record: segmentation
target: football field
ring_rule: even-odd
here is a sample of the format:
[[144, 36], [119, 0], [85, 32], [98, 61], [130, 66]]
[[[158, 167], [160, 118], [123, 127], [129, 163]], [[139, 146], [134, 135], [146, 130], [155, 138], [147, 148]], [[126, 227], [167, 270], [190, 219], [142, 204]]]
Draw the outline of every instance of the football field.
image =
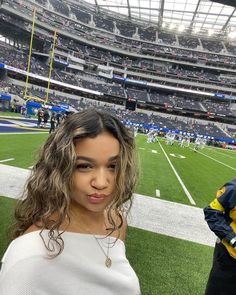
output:
[[[136, 139], [139, 158], [140, 172], [140, 177], [136, 192], [143, 195], [155, 197], [162, 199], [202, 208], [207, 205], [214, 196], [217, 189], [227, 181], [235, 178], [236, 172], [236, 151], [221, 149], [207, 146], [194, 153], [193, 146], [186, 148], [180, 148], [176, 141], [173, 146], [165, 144], [164, 138], [160, 138], [154, 143], [147, 143], [145, 135], [139, 134]], [[0, 135], [1, 142], [0, 149], [0, 163], [13, 166], [27, 169], [34, 165], [37, 158], [37, 152], [48, 136], [48, 133], [26, 134], [8, 134]]]
[[193, 146], [186, 148], [181, 148], [176, 141], [173, 146], [166, 144], [164, 138], [159, 138], [157, 142], [153, 143], [147, 143], [145, 134], [137, 136], [137, 145], [139, 153], [141, 173], [140, 181], [137, 190], [138, 193], [155, 197], [157, 196], [156, 191], [160, 191], [160, 198], [163, 199], [188, 205], [193, 205], [202, 208], [206, 206], [215, 195], [217, 189], [227, 181], [235, 178], [236, 172], [236, 151], [219, 149], [208, 146], [196, 152], [193, 151]]
[[[160, 138], [154, 143], [147, 143], [145, 135], [139, 134], [136, 139], [140, 165], [140, 179], [135, 193], [151, 197], [200, 208], [205, 207], [214, 197], [217, 189], [227, 181], [235, 178], [236, 170], [236, 152], [210, 147], [194, 152], [192, 145], [188, 148], [182, 148], [175, 142], [174, 146], [166, 145], [164, 138]], [[202, 295], [211, 264], [212, 248], [207, 246], [130, 227], [128, 231], [126, 243], [127, 247], [127, 255], [140, 279], [142, 294], [147, 295]], [[0, 134], [0, 163], [7, 165], [28, 169], [35, 163], [38, 151], [48, 136], [48, 133], [26, 134], [8, 134]], [[0, 258], [6, 246], [7, 240], [5, 231], [11, 219], [15, 201], [3, 195], [0, 199]]]

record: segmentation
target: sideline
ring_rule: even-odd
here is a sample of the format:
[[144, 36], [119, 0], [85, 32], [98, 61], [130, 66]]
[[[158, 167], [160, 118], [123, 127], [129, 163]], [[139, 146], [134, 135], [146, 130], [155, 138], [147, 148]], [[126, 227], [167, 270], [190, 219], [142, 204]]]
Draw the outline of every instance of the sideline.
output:
[[[134, 194], [133, 204], [128, 219], [130, 227], [131, 226], [157, 233], [209, 246], [214, 246], [215, 241], [215, 237], [208, 227], [204, 219], [203, 209], [181, 204], [141, 195], [137, 194]], [[30, 170], [15, 167], [2, 164], [0, 164], [0, 196], [5, 196], [13, 198], [18, 198], [23, 191], [24, 185], [27, 178], [30, 174]]]

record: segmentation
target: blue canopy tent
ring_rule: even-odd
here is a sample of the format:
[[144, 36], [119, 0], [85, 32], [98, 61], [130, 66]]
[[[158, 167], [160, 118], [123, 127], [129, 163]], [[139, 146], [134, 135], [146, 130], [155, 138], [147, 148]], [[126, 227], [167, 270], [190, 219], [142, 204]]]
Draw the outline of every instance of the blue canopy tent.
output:
[[47, 108], [49, 111], [54, 112], [63, 112], [67, 111], [63, 108], [58, 106], [46, 105], [43, 104], [43, 103], [32, 101], [28, 101], [26, 105], [27, 111], [27, 115], [35, 115], [35, 109], [43, 108]]

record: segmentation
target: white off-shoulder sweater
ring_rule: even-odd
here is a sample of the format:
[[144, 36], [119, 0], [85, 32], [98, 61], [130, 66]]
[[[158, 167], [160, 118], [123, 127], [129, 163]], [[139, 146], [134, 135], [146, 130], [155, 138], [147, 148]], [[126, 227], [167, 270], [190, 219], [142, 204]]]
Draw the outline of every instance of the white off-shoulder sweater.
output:
[[[62, 237], [64, 241], [64, 249], [62, 253], [55, 258], [48, 258], [47, 251], [39, 234], [39, 230], [24, 235], [15, 239], [9, 246], [2, 260], [2, 265], [0, 273], [0, 295], [89, 295], [140, 295], [139, 281], [134, 271], [127, 260], [125, 253], [125, 247], [124, 242], [118, 239], [115, 243], [110, 244], [109, 255], [112, 260], [112, 265], [109, 269], [105, 265], [105, 256], [93, 235], [68, 232], [63, 233]], [[99, 241], [106, 254], [107, 248], [108, 238], [99, 237]], [[43, 231], [43, 236], [46, 242], [48, 241], [48, 231]], [[110, 237], [110, 243], [115, 241], [115, 238]]]

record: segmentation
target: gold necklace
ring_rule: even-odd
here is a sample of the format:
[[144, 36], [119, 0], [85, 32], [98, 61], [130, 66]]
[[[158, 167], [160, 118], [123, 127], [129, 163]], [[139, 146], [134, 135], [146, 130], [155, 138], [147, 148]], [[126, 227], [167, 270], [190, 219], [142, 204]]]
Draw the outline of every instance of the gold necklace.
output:
[[[84, 227], [83, 227], [88, 233], [92, 235], [100, 248], [105, 256], [106, 257], [105, 264], [106, 267], [109, 268], [112, 266], [112, 261], [110, 257], [109, 258], [110, 242], [110, 235], [108, 241], [107, 254], [104, 250], [102, 246], [99, 241], [100, 238], [98, 238], [93, 234], [92, 233], [88, 228]], [[68, 216], [67, 217], [68, 219]]]
[[99, 241], [100, 238], [98, 238], [94, 235], [92, 234], [96, 241], [98, 245], [102, 251], [106, 258], [105, 262], [105, 266], [108, 268], [110, 268], [112, 265], [112, 261], [110, 257], [109, 258], [110, 242], [110, 235], [108, 241], [107, 254], [104, 250], [102, 246]]

